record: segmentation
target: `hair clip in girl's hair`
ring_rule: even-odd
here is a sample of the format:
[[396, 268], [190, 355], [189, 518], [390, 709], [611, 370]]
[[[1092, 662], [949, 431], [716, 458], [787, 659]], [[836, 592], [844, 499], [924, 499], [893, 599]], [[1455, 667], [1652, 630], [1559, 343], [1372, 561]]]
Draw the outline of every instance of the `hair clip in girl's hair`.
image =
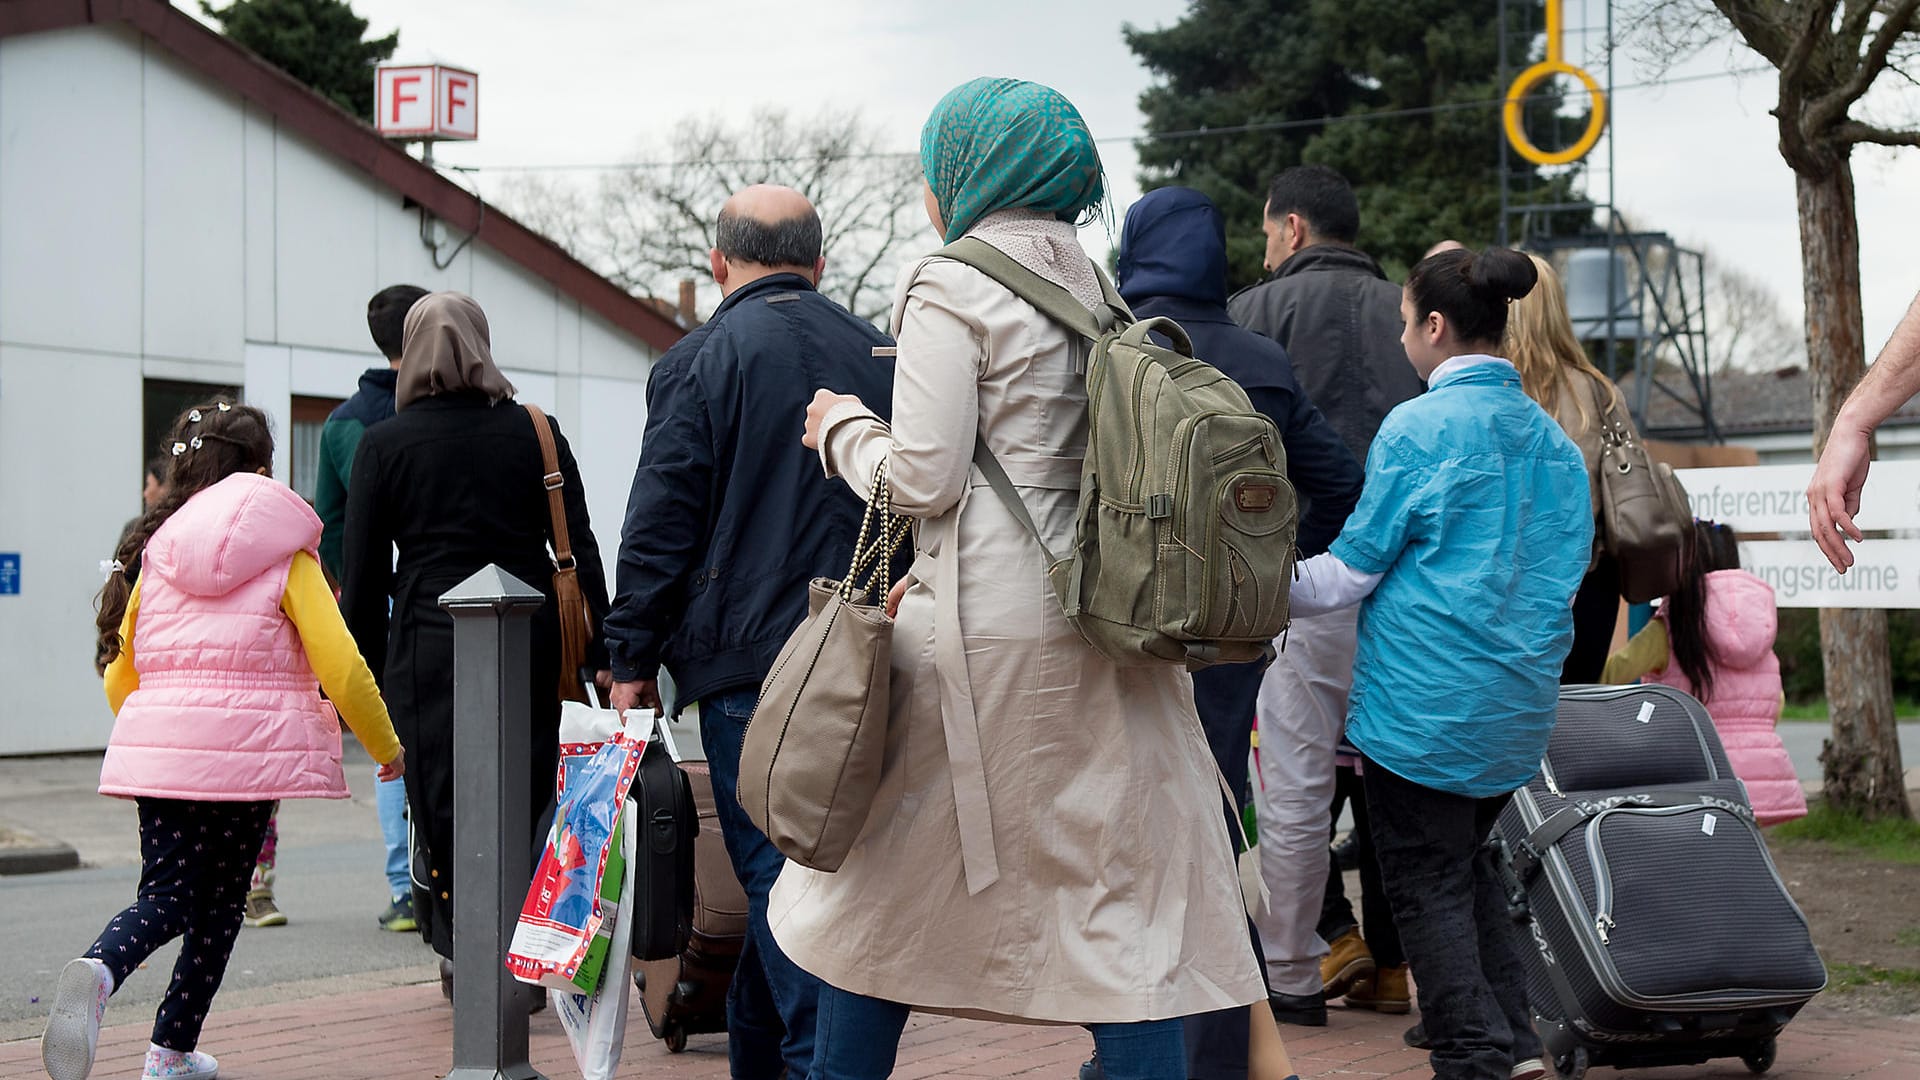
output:
[[189, 442], [190, 447], [194, 450], [198, 450], [202, 448], [203, 444], [203, 439], [199, 436], [194, 436]]
[[118, 559], [100, 561], [99, 567], [104, 577], [110, 577], [114, 574], [124, 572], [125, 567]]
[[174, 442], [170, 449], [172, 456], [176, 457], [182, 455], [188, 448], [187, 444], [183, 442]]
[[191, 423], [199, 423], [202, 419], [202, 414], [197, 408], [189, 411], [187, 420]]
[[217, 406], [219, 411], [223, 413], [231, 411], [231, 405], [226, 402], [219, 402]]

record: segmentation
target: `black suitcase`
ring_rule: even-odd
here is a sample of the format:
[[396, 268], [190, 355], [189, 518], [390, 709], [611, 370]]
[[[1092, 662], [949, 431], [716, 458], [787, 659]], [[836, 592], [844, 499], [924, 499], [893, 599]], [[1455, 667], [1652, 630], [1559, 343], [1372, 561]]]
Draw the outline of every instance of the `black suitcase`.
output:
[[688, 945], [693, 913], [695, 841], [700, 825], [688, 776], [674, 763], [657, 731], [648, 741], [630, 791], [638, 811], [639, 830], [635, 840], [636, 859], [631, 954], [640, 961], [658, 960], [678, 956]]
[[747, 899], [727, 854], [718, 823], [710, 774], [705, 762], [686, 762], [680, 767], [690, 775], [699, 818], [699, 835], [696, 841], [695, 892], [691, 937], [684, 951], [671, 958], [638, 964], [633, 975], [650, 1029], [674, 1054], [685, 1050], [688, 1036], [726, 1031], [726, 1002], [732, 978], [743, 948], [748, 920]]
[[1669, 687], [1650, 686], [1569, 686], [1561, 692], [1558, 720], [1539, 773], [1512, 798], [1490, 841], [1503, 857], [1515, 919], [1524, 927], [1529, 996], [1549, 1056], [1561, 1078], [1574, 1080], [1595, 1064], [1622, 1068], [1695, 1063], [1737, 1056], [1755, 1073], [1771, 1067], [1777, 1033], [1827, 982], [1803, 915], [1781, 881], [1709, 716], [1697, 700]]

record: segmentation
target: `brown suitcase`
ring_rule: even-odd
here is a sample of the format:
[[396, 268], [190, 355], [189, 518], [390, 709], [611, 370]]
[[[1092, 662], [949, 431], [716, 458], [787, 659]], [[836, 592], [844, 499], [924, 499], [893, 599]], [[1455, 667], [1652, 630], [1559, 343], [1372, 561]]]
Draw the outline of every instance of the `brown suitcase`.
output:
[[693, 760], [679, 765], [689, 776], [699, 820], [699, 832], [695, 843], [694, 908], [691, 938], [685, 951], [675, 958], [637, 963], [634, 978], [650, 1029], [674, 1054], [685, 1050], [688, 1035], [726, 1031], [726, 1001], [733, 972], [742, 949], [748, 921], [747, 900], [725, 850], [715, 808], [713, 787], [706, 762]]

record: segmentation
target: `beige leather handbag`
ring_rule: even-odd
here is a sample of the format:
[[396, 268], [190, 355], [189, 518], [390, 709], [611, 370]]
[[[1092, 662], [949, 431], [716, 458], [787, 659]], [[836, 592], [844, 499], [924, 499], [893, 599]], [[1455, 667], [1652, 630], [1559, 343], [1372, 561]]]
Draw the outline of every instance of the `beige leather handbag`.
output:
[[889, 710], [892, 619], [883, 610], [891, 582], [891, 557], [911, 530], [911, 518], [892, 514], [884, 461], [874, 478], [851, 566], [842, 582], [814, 578], [809, 587], [810, 612], [778, 653], [751, 718], [742, 747], [738, 796], [744, 811], [782, 853], [798, 864], [827, 873], [838, 869], [862, 830], [880, 780]]
[[1626, 410], [1595, 396], [1602, 415], [1603, 444], [1599, 461], [1599, 526], [1604, 548], [1619, 564], [1622, 597], [1631, 603], [1644, 603], [1669, 594], [1680, 585], [1689, 558], [1693, 527], [1692, 508], [1684, 489], [1670, 467], [1651, 458]]

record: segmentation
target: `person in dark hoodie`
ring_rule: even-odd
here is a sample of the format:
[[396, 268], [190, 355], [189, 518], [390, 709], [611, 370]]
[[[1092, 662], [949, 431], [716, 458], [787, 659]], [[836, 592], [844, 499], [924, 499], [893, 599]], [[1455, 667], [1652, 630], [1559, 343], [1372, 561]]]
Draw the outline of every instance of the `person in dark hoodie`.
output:
[[[403, 343], [405, 317], [415, 302], [428, 293], [424, 288], [402, 284], [383, 288], [368, 301], [367, 318], [370, 335], [388, 364], [366, 370], [360, 377], [356, 393], [330, 413], [321, 430], [314, 508], [323, 523], [319, 551], [323, 567], [336, 583], [345, 579], [343, 552], [348, 482], [356, 452], [367, 428], [395, 416], [395, 390]], [[378, 782], [374, 791], [385, 850], [384, 870], [390, 903], [377, 920], [383, 929], [399, 933], [417, 930], [409, 859], [405, 785], [400, 779]]]
[[[1298, 383], [1287, 351], [1274, 341], [1237, 326], [1227, 311], [1227, 267], [1224, 218], [1205, 194], [1180, 186], [1150, 191], [1130, 209], [1123, 228], [1118, 261], [1118, 289], [1137, 317], [1170, 317], [1187, 331], [1197, 355], [1236, 381], [1281, 433], [1289, 478], [1303, 506], [1297, 540], [1302, 558], [1327, 550], [1360, 496], [1364, 475], [1360, 464]], [[1194, 674], [1194, 694], [1200, 718], [1219, 767], [1242, 805], [1248, 796], [1248, 754], [1265, 664], [1212, 666]], [[1194, 1016], [1187, 1021], [1188, 1076], [1196, 1080], [1248, 1076], [1248, 1012], [1236, 1009]]]

